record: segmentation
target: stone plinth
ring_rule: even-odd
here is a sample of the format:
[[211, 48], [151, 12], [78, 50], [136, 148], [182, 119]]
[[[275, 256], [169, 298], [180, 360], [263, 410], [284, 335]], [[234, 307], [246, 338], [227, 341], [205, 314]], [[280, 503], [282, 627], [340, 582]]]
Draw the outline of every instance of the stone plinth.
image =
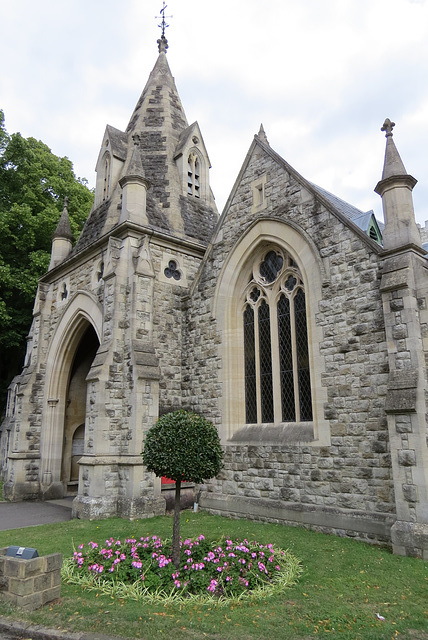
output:
[[28, 560], [5, 556], [7, 547], [0, 548], [0, 600], [27, 611], [32, 611], [60, 597], [62, 554], [56, 553]]

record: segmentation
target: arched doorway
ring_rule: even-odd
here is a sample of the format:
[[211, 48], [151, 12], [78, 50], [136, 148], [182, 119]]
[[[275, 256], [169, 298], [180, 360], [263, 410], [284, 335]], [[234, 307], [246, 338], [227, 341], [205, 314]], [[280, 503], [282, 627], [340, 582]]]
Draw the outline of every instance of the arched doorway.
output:
[[61, 478], [67, 495], [76, 495], [78, 488], [78, 462], [84, 451], [84, 435], [86, 408], [86, 379], [99, 345], [99, 341], [94, 328], [90, 324], [83, 334], [74, 355], [67, 386], [64, 423], [64, 434]]

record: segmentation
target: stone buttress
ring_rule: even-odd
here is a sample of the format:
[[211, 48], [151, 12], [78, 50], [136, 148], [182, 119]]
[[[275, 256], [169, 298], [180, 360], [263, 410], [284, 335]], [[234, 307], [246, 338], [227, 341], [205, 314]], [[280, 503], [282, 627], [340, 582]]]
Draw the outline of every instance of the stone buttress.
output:
[[427, 300], [428, 290], [428, 267], [413, 213], [412, 190], [417, 181], [406, 172], [393, 140], [392, 131], [394, 124], [388, 118], [383, 125], [387, 140], [383, 175], [375, 190], [382, 197], [385, 225], [383, 236], [385, 253], [383, 257], [381, 287], [388, 349], [389, 375], [385, 408], [387, 417], [396, 506], [396, 521], [392, 527], [391, 533], [394, 552], [404, 555], [417, 555], [428, 559], [428, 485], [427, 378], [426, 362], [428, 350], [427, 334], [428, 320]]

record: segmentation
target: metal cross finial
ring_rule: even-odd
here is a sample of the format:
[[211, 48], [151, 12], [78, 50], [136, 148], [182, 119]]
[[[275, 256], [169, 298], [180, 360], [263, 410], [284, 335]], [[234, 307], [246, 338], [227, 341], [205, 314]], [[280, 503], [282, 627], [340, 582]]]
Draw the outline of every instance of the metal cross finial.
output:
[[174, 16], [165, 16], [165, 11], [167, 7], [166, 3], [165, 5], [165, 0], [163, 0], [163, 7], [160, 11], [161, 15], [160, 16], [156, 16], [157, 19], [162, 18], [162, 22], [158, 26], [162, 29], [162, 33], [161, 38], [164, 39], [165, 37], [165, 29], [169, 27], [170, 25], [166, 23], [165, 17], [166, 18], [171, 18]]
[[396, 124], [393, 122], [388, 118], [387, 118], [384, 123], [381, 129], [381, 131], [385, 131], [386, 132], [385, 136], [388, 137], [392, 136], [392, 130]]

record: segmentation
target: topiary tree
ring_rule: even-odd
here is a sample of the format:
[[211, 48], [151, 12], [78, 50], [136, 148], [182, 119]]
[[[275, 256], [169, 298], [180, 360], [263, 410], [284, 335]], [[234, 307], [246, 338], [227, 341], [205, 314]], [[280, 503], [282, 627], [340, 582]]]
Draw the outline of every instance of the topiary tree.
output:
[[200, 483], [217, 475], [222, 467], [222, 458], [223, 454], [217, 430], [213, 424], [203, 417], [190, 411], [180, 410], [163, 415], [147, 432], [142, 455], [145, 466], [159, 477], [165, 476], [175, 481], [176, 485], [175, 494], [173, 533], [173, 563], [177, 569], [180, 563], [180, 497], [182, 481]]

